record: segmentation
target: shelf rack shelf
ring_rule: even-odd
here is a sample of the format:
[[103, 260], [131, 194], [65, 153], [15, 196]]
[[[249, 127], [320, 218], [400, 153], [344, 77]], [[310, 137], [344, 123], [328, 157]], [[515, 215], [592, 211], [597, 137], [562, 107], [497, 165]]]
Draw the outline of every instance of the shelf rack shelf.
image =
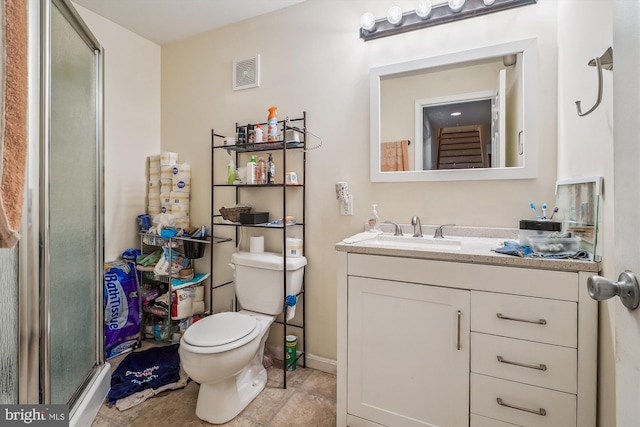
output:
[[[280, 135], [288, 135], [289, 131], [298, 132], [301, 141], [279, 141], [251, 143], [228, 145], [221, 144], [225, 137], [211, 129], [211, 234], [218, 227], [235, 227], [235, 238], [225, 238], [223, 242], [234, 242], [238, 247], [239, 228], [250, 228], [271, 229], [282, 234], [283, 269], [286, 268], [286, 240], [288, 236], [287, 231], [295, 229], [301, 234], [303, 245], [303, 253], [306, 253], [306, 229], [305, 220], [307, 175], [306, 170], [306, 139], [307, 115], [304, 111], [302, 117], [278, 121], [278, 129], [282, 131]], [[271, 225], [261, 224], [246, 224], [226, 222], [221, 222], [222, 215], [216, 214], [218, 208], [216, 190], [225, 188], [234, 191], [232, 197], [233, 203], [238, 204], [240, 200], [242, 192], [248, 189], [253, 189], [279, 191], [282, 204], [282, 218], [286, 218], [289, 210], [288, 191], [301, 191], [301, 206], [297, 206], [302, 213], [301, 219], [294, 224]], [[215, 177], [216, 153], [224, 153], [232, 157], [236, 166], [241, 155], [246, 153], [267, 152], [281, 152], [282, 162], [279, 168], [282, 180], [278, 183], [268, 184], [216, 183]], [[306, 368], [306, 340], [305, 325], [306, 321], [305, 298], [305, 284], [303, 279], [302, 290], [297, 297], [297, 305], [302, 307], [301, 324], [295, 324], [286, 320], [286, 316], [282, 315], [282, 320], [276, 319], [275, 324], [283, 325], [282, 359], [286, 361], [286, 339], [288, 328], [296, 328], [302, 335], [302, 340], [298, 340], [298, 353], [294, 360], [288, 364], [297, 364], [298, 360], [302, 360], [302, 366]], [[287, 169], [287, 151], [301, 151], [302, 155], [298, 167], [302, 168], [299, 184], [285, 184], [285, 173]], [[212, 276], [210, 282], [210, 307], [213, 314], [213, 290], [233, 284], [233, 281], [224, 281], [215, 285], [214, 262], [218, 252], [216, 244], [212, 246], [210, 261]], [[287, 388], [287, 362], [283, 366], [283, 388]], [[286, 270], [283, 275], [283, 289], [286, 298], [287, 280]], [[236, 131], [244, 126], [236, 123]], [[283, 313], [286, 307], [286, 303], [283, 299]], [[254, 123], [261, 125], [266, 127], [266, 123]], [[223, 243], [222, 239], [213, 243]], [[274, 194], [268, 191], [270, 198]]]
[[[171, 274], [171, 267], [168, 275], [154, 275], [153, 279], [142, 279], [166, 284], [168, 296], [168, 308], [164, 310], [151, 307], [145, 305], [143, 311], [148, 315], [152, 315], [163, 319], [165, 330], [170, 331], [164, 334], [164, 340], [167, 341], [171, 339], [172, 322], [171, 315], [171, 309], [173, 301], [172, 291], [183, 287], [200, 285], [205, 280], [209, 277], [209, 274], [204, 275], [191, 283], [187, 284], [182, 283], [174, 284], [174, 279], [179, 280], [179, 276]], [[209, 244], [228, 239], [216, 237], [192, 238], [181, 236], [175, 236], [170, 238], [144, 232], [139, 232], [141, 253], [146, 253], [145, 247], [168, 247], [169, 251], [168, 256], [172, 260], [172, 252], [185, 242], [192, 242], [202, 244]], [[154, 271], [146, 268], [140, 268], [136, 263], [136, 267], [141, 273]], [[190, 260], [190, 267], [193, 268], [193, 260]]]

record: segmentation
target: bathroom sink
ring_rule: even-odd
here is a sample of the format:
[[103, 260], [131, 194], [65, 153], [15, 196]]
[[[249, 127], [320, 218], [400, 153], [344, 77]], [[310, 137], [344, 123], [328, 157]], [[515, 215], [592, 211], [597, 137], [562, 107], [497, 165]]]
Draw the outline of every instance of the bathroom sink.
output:
[[373, 239], [367, 240], [366, 243], [371, 245], [401, 249], [422, 250], [460, 250], [462, 247], [462, 241], [459, 239], [446, 237], [444, 238], [433, 238], [432, 236], [414, 237], [411, 235], [406, 235], [398, 236], [391, 234], [380, 234]]

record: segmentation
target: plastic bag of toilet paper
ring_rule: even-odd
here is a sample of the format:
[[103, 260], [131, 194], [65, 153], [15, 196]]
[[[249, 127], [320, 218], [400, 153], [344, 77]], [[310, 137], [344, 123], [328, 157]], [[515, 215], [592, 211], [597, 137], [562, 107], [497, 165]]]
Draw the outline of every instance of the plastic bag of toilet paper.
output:
[[183, 268], [189, 266], [190, 260], [184, 256], [184, 254], [174, 250], [170, 251], [168, 247], [164, 246], [163, 249], [163, 254], [154, 268], [154, 274], [161, 276], [175, 275]]
[[141, 334], [141, 301], [139, 295], [139, 284], [134, 262], [125, 261], [114, 261], [105, 264], [104, 281], [104, 312], [105, 334], [105, 358], [109, 359], [133, 348], [140, 342]]

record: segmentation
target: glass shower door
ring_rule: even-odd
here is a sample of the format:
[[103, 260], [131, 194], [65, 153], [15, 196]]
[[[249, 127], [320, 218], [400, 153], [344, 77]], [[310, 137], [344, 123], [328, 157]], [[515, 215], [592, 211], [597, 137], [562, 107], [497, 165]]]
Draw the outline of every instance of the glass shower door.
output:
[[99, 308], [103, 258], [102, 252], [101, 185], [100, 90], [99, 78], [100, 51], [74, 19], [65, 2], [53, 0], [50, 10], [50, 70], [48, 143], [44, 151], [45, 187], [45, 204], [48, 215], [44, 219], [43, 271], [45, 331], [49, 335], [43, 350], [45, 369], [43, 374], [45, 402], [73, 405], [99, 363], [101, 356]]

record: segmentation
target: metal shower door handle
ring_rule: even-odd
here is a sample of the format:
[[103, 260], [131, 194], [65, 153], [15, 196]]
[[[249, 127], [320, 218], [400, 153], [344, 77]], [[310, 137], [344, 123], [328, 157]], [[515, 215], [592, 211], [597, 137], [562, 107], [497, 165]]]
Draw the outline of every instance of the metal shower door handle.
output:
[[588, 278], [587, 282], [588, 292], [591, 298], [600, 301], [608, 299], [618, 295], [625, 306], [631, 310], [636, 309], [640, 303], [640, 288], [636, 277], [632, 272], [626, 271], [620, 274], [617, 282], [613, 282], [599, 275], [594, 275]]

